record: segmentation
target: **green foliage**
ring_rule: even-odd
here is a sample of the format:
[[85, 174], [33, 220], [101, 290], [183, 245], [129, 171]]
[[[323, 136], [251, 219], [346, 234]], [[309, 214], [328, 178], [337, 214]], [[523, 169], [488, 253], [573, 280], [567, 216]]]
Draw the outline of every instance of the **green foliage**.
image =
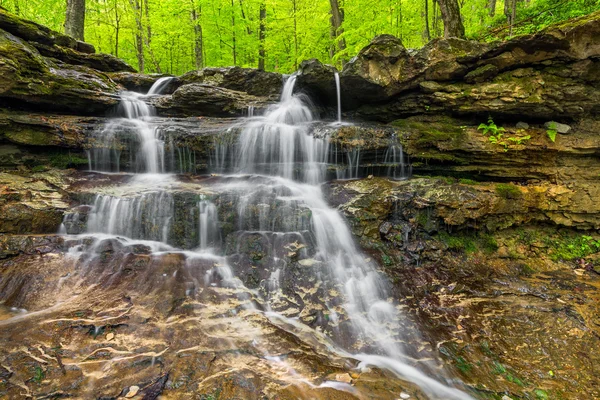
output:
[[547, 392], [541, 389], [536, 389], [534, 392], [535, 395], [537, 399], [542, 400], [548, 400], [549, 398]]
[[[94, 45], [98, 51], [116, 55], [134, 66], [138, 66], [136, 46], [137, 19], [143, 24], [142, 46], [146, 72], [157, 72], [180, 74], [196, 68], [195, 51], [195, 36], [201, 27], [203, 51], [203, 66], [227, 66], [256, 67], [258, 63], [260, 12], [261, 3], [266, 7], [265, 32], [266, 69], [286, 73], [294, 71], [302, 60], [312, 58], [339, 66], [355, 55], [376, 35], [391, 34], [401, 39], [406, 48], [419, 48], [431, 39], [443, 36], [443, 25], [436, 0], [365, 0], [339, 1], [345, 19], [337, 38], [331, 38], [330, 3], [326, 1], [300, 0], [241, 0], [237, 1], [205, 0], [86, 0], [86, 14], [85, 39]], [[531, 0], [517, 2], [516, 24], [512, 35], [535, 32], [553, 23], [592, 12], [600, 8], [600, 0]], [[488, 0], [460, 0], [461, 12], [468, 37], [491, 40], [508, 35], [502, 1], [496, 2], [496, 9], [491, 14]], [[0, 5], [15, 13], [63, 32], [66, 0], [0, 0]], [[143, 4], [141, 18], [136, 18], [135, 2]], [[330, 51], [343, 42], [342, 50]]]
[[505, 184], [501, 183], [501, 184], [496, 185], [496, 192], [502, 197], [506, 199], [517, 199], [521, 197], [522, 197], [522, 193], [518, 186], [511, 184]]
[[483, 130], [483, 134], [486, 135], [491, 132], [492, 137], [494, 137], [499, 139], [503, 136], [502, 132], [505, 132], [505, 129], [496, 125], [493, 120], [491, 116], [488, 119], [488, 124], [483, 123], [479, 125], [478, 130]]
[[568, 261], [586, 257], [592, 254], [600, 252], [600, 240], [595, 240], [593, 237], [585, 235], [578, 235], [576, 236], [565, 236], [558, 238], [546, 238], [545, 243], [550, 249], [550, 258], [555, 261], [561, 260]]
[[506, 131], [503, 127], [499, 127], [496, 125], [491, 117], [489, 117], [487, 125], [483, 123], [479, 125], [478, 130], [483, 130], [483, 135], [492, 134], [488, 137], [489, 143], [496, 144], [502, 146], [505, 152], [508, 151], [510, 145], [522, 145], [532, 138], [530, 135], [523, 136], [519, 136], [505, 137], [505, 133]]
[[552, 122], [551, 122], [546, 132], [551, 141], [554, 143], [556, 139], [557, 134], [557, 130], [556, 123]]

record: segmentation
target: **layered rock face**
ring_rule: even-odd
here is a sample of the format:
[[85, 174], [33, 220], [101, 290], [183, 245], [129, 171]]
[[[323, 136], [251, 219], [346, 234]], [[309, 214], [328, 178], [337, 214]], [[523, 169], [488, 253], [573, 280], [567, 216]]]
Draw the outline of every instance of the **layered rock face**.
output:
[[[176, 211], [170, 220], [151, 195], [116, 192], [127, 176], [85, 172], [94, 150], [119, 153], [109, 171], [135, 171], [136, 137], [125, 123], [108, 143], [101, 138], [126, 89], [144, 93], [163, 75], [143, 75], [114, 57], [94, 53], [92, 46], [0, 11], [0, 342], [0, 396], [85, 396], [123, 397], [139, 386], [139, 397], [154, 398], [161, 393], [170, 398], [340, 398], [428, 398], [418, 387], [378, 368], [357, 371], [358, 360], [333, 351], [327, 339], [300, 333], [291, 321], [253, 313], [246, 294], [236, 286], [220, 287], [213, 268], [229, 260], [243, 285], [260, 293], [271, 291], [278, 262], [287, 262], [278, 310], [307, 326], [330, 330], [334, 317], [323, 312], [326, 304], [340, 301], [338, 295], [308, 279], [315, 266], [314, 249], [291, 236], [263, 233], [266, 214], [278, 224], [296, 223], [300, 232], [310, 231], [311, 213], [301, 207], [290, 209], [264, 199], [278, 197], [272, 192], [249, 204], [239, 192], [211, 190], [221, 178], [208, 175], [234, 171], [241, 116], [266, 111], [278, 98], [284, 78], [279, 74], [239, 68], [208, 68], [171, 79], [160, 94], [143, 98], [157, 114], [149, 125], [164, 144], [165, 172], [179, 173], [180, 185], [169, 188], [167, 205]], [[596, 13], [531, 35], [491, 44], [453, 39], [436, 39], [418, 51], [408, 50], [393, 36], [379, 36], [340, 71], [343, 116], [354, 124], [310, 123], [307, 134], [327, 139], [327, 201], [343, 211], [356, 239], [389, 277], [392, 296], [422, 330], [410, 336], [418, 355], [440, 355], [451, 375], [465, 382], [470, 394], [479, 398], [562, 398], [585, 399], [600, 397], [597, 370], [598, 329], [600, 196], [600, 13]], [[134, 225], [120, 227], [136, 240], [82, 238], [78, 241], [56, 233], [85, 234], [93, 208], [116, 199], [130, 200], [139, 216]], [[296, 85], [314, 101], [313, 113], [333, 118], [336, 103], [335, 68], [311, 59], [301, 64]], [[185, 255], [203, 239], [198, 214], [207, 198], [214, 205], [227, 259]], [[247, 344], [252, 334], [264, 342], [264, 354]], [[141, 239], [164, 240], [164, 247], [154, 248]], [[72, 261], [81, 252], [91, 255], [82, 265]], [[307, 385], [304, 376], [321, 380], [318, 385]]]

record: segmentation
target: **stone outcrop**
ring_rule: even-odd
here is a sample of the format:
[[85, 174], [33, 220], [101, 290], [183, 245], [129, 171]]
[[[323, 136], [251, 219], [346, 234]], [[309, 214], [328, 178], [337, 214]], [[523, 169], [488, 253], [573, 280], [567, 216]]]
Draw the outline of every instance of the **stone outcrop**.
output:
[[[597, 38], [600, 34], [600, 14], [596, 13], [556, 26], [550, 27], [536, 34], [519, 37], [509, 41], [489, 44], [457, 39], [435, 39], [418, 51], [412, 52], [405, 49], [400, 40], [390, 35], [384, 35], [376, 38], [345, 66], [341, 74], [343, 106], [348, 114], [357, 117], [388, 122], [397, 118], [430, 112], [463, 115], [491, 115], [509, 117], [522, 116], [533, 119], [559, 118], [570, 120], [598, 113], [600, 69], [597, 59], [600, 53]], [[301, 77], [307, 89], [319, 93], [330, 92], [334, 86], [332, 74], [325, 72], [330, 68], [311, 62], [301, 65]]]
[[103, 73], [107, 71], [133, 70], [130, 66], [111, 56], [92, 53], [94, 49], [71, 38], [30, 22], [22, 20], [0, 9], [0, 57], [3, 61], [0, 65], [0, 104], [7, 106], [31, 109], [51, 109], [83, 115], [103, 113], [118, 103], [118, 86]]
[[205, 68], [201, 70], [189, 72], [177, 78], [175, 84], [180, 86], [195, 83], [199, 83], [223, 88], [246, 93], [255, 96], [273, 96], [278, 98], [281, 92], [283, 81], [282, 75], [274, 72], [267, 72], [249, 68], [231, 67], [226, 68]]
[[[441, 179], [417, 179], [401, 182], [373, 178], [364, 180], [332, 183], [329, 187], [330, 201], [346, 213], [348, 221], [362, 246], [378, 259], [397, 289], [395, 296], [404, 300], [403, 305], [421, 321], [427, 342], [438, 348], [448, 364], [460, 371], [461, 379], [476, 384], [483, 399], [490, 394], [515, 398], [531, 396], [552, 398], [571, 397], [578, 399], [594, 398], [599, 395], [594, 367], [599, 361], [598, 354], [584, 350], [599, 345], [598, 308], [600, 274], [597, 235], [593, 238], [568, 229], [580, 223], [586, 228], [593, 206], [595, 195], [582, 202], [581, 214], [564, 211], [579, 201], [574, 197], [585, 196], [588, 188], [543, 184], [528, 187], [504, 184], [480, 185]], [[569, 345], [557, 345], [556, 340]]]
[[255, 96], [246, 93], [207, 84], [191, 83], [179, 87], [172, 95], [153, 97], [150, 101], [156, 108], [160, 116], [172, 116], [183, 117], [205, 115], [220, 117], [233, 117], [246, 115], [250, 106], [260, 109], [264, 108], [270, 103], [267, 98]]

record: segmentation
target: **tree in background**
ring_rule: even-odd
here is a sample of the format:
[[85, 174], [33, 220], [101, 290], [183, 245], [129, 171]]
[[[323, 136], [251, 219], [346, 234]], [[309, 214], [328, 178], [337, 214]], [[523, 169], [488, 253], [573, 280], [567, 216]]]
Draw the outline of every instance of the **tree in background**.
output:
[[[399, 37], [407, 48], [419, 48], [429, 40], [442, 36], [486, 40], [502, 39], [510, 36], [535, 32], [555, 22], [583, 15], [600, 9], [600, 0], [320, 0], [85, 0], [83, 11], [85, 20], [85, 39], [94, 45], [99, 52], [111, 53], [138, 67], [140, 71], [179, 74], [198, 68], [236, 65], [286, 73], [293, 72], [302, 60], [315, 58], [340, 68], [376, 35], [389, 34]], [[36, 21], [62, 32], [73, 19], [66, 6], [82, 0], [0, 0], [0, 5], [24, 18]]]
[[262, 0], [260, 4], [259, 11], [259, 40], [258, 63], [258, 69], [264, 72], [265, 66], [265, 62], [266, 54], [265, 50], [266, 30], [266, 5], [264, 0]]
[[458, 0], [437, 0], [440, 7], [442, 19], [444, 24], [444, 37], [448, 38], [452, 37], [461, 38], [465, 38], [465, 29], [462, 20]]
[[[67, 5], [65, 18], [65, 22], [64, 26], [66, 34], [71, 36], [80, 41], [84, 41], [85, 8], [85, 0], [67, 0]], [[17, 2], [17, 11], [19, 11]]]
[[346, 47], [345, 40], [343, 37], [339, 38], [343, 34], [343, 30], [342, 26], [344, 18], [343, 10], [341, 10], [339, 4], [338, 0], [329, 0], [331, 8], [331, 18], [330, 16], [331, 29], [330, 34], [333, 41], [330, 52], [330, 56], [332, 59], [337, 52], [336, 47], [339, 51], [343, 51]]

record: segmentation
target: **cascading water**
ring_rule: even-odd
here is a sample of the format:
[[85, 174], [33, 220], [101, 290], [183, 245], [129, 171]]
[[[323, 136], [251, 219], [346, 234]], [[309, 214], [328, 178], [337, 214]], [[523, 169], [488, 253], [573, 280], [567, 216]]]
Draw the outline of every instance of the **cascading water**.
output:
[[[304, 243], [313, 242], [315, 251], [312, 263], [322, 266], [315, 272], [322, 278], [328, 277], [332, 290], [339, 290], [343, 293], [344, 301], [343, 307], [351, 326], [350, 334], [370, 343], [372, 348], [387, 356], [362, 354], [356, 357], [366, 364], [373, 364], [387, 368], [401, 376], [418, 384], [433, 397], [452, 399], [465, 399], [471, 397], [458, 390], [447, 387], [414, 368], [402, 362], [404, 354], [397, 332], [402, 330], [403, 317], [397, 311], [395, 305], [387, 300], [386, 284], [376, 271], [376, 265], [356, 248], [350, 231], [341, 215], [327, 205], [319, 184], [323, 180], [328, 144], [327, 139], [316, 139], [305, 129], [312, 120], [312, 115], [300, 96], [293, 94], [295, 75], [285, 83], [280, 103], [268, 110], [264, 117], [250, 121], [240, 134], [238, 172], [243, 174], [264, 173], [275, 176], [258, 187], [253, 183], [237, 187], [246, 193], [259, 191], [272, 190], [277, 200], [292, 204], [293, 214], [303, 207], [310, 212], [310, 233], [297, 232], [304, 238]], [[338, 312], [333, 304], [329, 304], [328, 316], [336, 321]], [[299, 165], [303, 171], [294, 171]], [[259, 229], [267, 228], [259, 223]], [[240, 214], [246, 213], [243, 208]], [[283, 229], [291, 227], [283, 225]]]
[[[360, 361], [360, 368], [374, 365], [391, 371], [403, 379], [414, 382], [433, 399], [471, 399], [467, 394], [438, 382], [406, 362], [408, 351], [402, 344], [409, 321], [398, 310], [398, 305], [388, 299], [388, 284], [378, 273], [376, 263], [358, 249], [343, 216], [327, 204], [321, 186], [325, 179], [330, 140], [315, 138], [310, 132], [313, 116], [303, 97], [293, 93], [296, 76], [291, 76], [285, 84], [280, 102], [268, 108], [264, 115], [250, 117], [239, 126], [241, 132], [234, 148], [235, 174], [222, 177], [210, 186], [211, 196], [204, 195], [205, 188], [185, 182], [177, 182], [174, 177], [164, 174], [164, 153], [160, 139], [146, 120], [153, 114], [141, 95], [125, 94], [123, 100], [127, 122], [138, 128], [150, 128], [145, 134], [138, 133], [141, 167], [136, 171], [155, 174], [139, 174], [125, 184], [126, 194], [103, 193], [97, 195], [92, 205], [65, 217], [63, 234], [76, 225], [86, 224], [76, 249], [86, 249], [86, 238], [92, 237], [95, 244], [87, 249], [90, 254], [74, 253], [85, 265], [102, 264], [107, 256], [100, 254], [101, 242], [107, 239], [116, 256], [124, 257], [109, 268], [108, 279], [113, 279], [111, 271], [125, 268], [131, 252], [140, 251], [138, 244], [149, 248], [151, 262], [169, 265], [183, 258], [185, 269], [179, 276], [177, 270], [171, 277], [172, 281], [185, 280], [185, 296], [195, 299], [204, 287], [226, 289], [224, 295], [236, 298], [242, 306], [228, 310], [227, 315], [243, 310], [268, 318], [270, 323], [338, 356]], [[291, 380], [313, 387], [327, 387], [350, 391], [356, 390], [348, 384], [326, 381], [317, 385], [300, 376], [269, 348], [267, 340], [240, 318], [236, 322], [240, 337], [253, 347], [252, 352], [289, 374]], [[224, 172], [228, 148], [215, 146], [214, 165]], [[194, 243], [172, 247], [180, 237], [194, 237]], [[150, 276], [143, 283], [149, 283], [170, 279], [162, 272], [160, 277]], [[223, 351], [228, 353], [235, 344], [231, 340]]]
[[145, 102], [147, 96], [161, 94], [165, 90], [173, 77], [164, 77], [157, 80], [150, 89], [147, 95], [133, 92], [121, 92], [121, 101], [118, 108], [118, 113], [124, 117], [112, 120], [103, 128], [94, 142], [94, 146], [88, 152], [89, 169], [93, 171], [110, 172], [120, 172], [121, 164], [126, 161], [121, 159], [122, 152], [126, 149], [129, 154], [129, 169], [139, 173], [151, 173], [156, 174], [165, 172], [165, 144], [157, 127], [152, 121], [156, 114], [154, 108]]
[[245, 174], [252, 173], [279, 176], [289, 179], [295, 179], [315, 184], [322, 181], [324, 176], [324, 167], [327, 160], [328, 148], [328, 141], [314, 139], [309, 133], [309, 127], [313, 119], [312, 113], [299, 96], [293, 95], [293, 89], [297, 76], [291, 76], [284, 87], [280, 102], [268, 108], [265, 115], [251, 119], [243, 129], [238, 141], [237, 171]]
[[175, 78], [172, 77], [162, 77], [155, 82], [149, 90], [146, 96], [162, 94], [167, 87], [170, 82]]
[[337, 122], [340, 123], [342, 122], [341, 101], [341, 89], [339, 73], [337, 71], [333, 73], [335, 74], [334, 75], [336, 87], [337, 107]]

